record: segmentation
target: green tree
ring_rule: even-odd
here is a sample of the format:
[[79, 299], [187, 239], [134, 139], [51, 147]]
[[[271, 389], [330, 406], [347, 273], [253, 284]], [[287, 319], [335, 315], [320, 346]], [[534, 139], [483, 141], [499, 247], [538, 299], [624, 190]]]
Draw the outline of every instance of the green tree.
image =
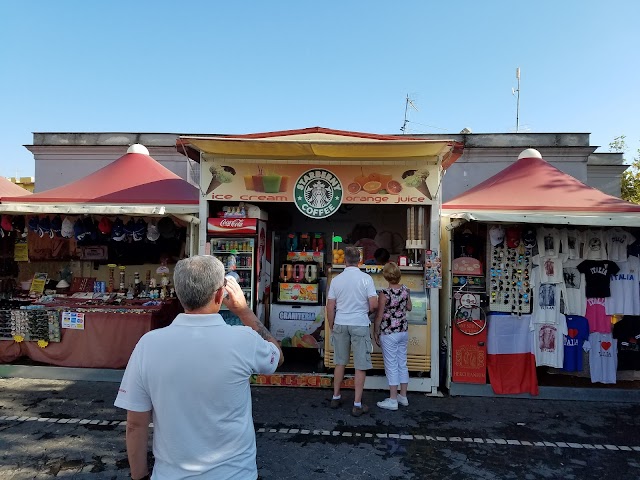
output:
[[[625, 200], [638, 204], [640, 204], [640, 148], [639, 148], [628, 169], [622, 174], [621, 183], [621, 197]], [[621, 152], [625, 153], [628, 149], [625, 135], [620, 135], [622, 136], [615, 137], [613, 141], [609, 143], [609, 152]]]

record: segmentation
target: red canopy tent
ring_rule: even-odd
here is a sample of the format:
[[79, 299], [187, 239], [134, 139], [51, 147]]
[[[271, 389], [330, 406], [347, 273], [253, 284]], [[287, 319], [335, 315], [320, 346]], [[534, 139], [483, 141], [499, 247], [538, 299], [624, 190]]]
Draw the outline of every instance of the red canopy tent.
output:
[[22, 197], [26, 195], [30, 195], [31, 192], [17, 185], [10, 181], [6, 178], [0, 176], [0, 198], [9, 197]]
[[587, 186], [573, 177], [564, 173], [543, 160], [539, 152], [528, 148], [518, 156], [518, 161], [497, 174], [464, 193], [443, 204], [443, 215], [448, 217], [491, 222], [596, 225], [640, 226], [640, 206], [603, 193], [597, 189]]
[[133, 145], [125, 155], [99, 170], [83, 178], [59, 187], [21, 197], [14, 195], [3, 196], [0, 210], [7, 212], [40, 213], [87, 213], [156, 215], [197, 213], [199, 206], [198, 189], [154, 160], [143, 146]]

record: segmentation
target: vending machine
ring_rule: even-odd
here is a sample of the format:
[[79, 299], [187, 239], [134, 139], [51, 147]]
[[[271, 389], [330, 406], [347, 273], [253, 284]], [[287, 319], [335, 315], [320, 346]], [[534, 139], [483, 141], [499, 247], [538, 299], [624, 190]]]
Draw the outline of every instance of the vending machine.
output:
[[[271, 267], [268, 252], [266, 222], [255, 218], [208, 218], [207, 223], [207, 253], [219, 258], [225, 266], [226, 274], [235, 274], [247, 300], [247, 304], [256, 314], [259, 319], [264, 322], [264, 315], [265, 304], [268, 299], [271, 280]], [[228, 324], [240, 324], [239, 319], [226, 310], [224, 306], [220, 313]]]

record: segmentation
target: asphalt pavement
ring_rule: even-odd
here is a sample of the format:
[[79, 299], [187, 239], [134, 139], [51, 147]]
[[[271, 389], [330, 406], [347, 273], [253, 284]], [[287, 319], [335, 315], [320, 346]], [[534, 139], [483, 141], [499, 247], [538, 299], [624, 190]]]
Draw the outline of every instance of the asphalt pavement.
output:
[[[261, 479], [525, 479], [577, 479], [640, 478], [640, 406], [636, 404], [503, 398], [429, 397], [422, 394], [409, 394], [410, 406], [394, 412], [377, 409], [375, 402], [385, 397], [385, 392], [365, 392], [364, 400], [371, 408], [370, 413], [359, 418], [350, 416], [351, 391], [344, 392], [345, 406], [336, 410], [329, 409], [330, 390], [255, 386], [252, 390], [258, 453], [257, 462]], [[124, 438], [125, 412], [112, 406], [118, 384], [109, 382], [71, 381], [8, 378], [0, 380], [0, 479], [64, 478], [85, 479], [128, 479], [129, 475]]]

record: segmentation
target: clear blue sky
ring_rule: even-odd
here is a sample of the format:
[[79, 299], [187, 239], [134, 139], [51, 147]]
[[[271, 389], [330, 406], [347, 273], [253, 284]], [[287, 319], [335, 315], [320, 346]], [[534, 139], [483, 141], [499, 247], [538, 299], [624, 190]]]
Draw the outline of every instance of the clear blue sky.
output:
[[605, 147], [617, 135], [626, 134], [633, 154], [640, 145], [640, 1], [453, 1], [224, 1], [25, 1], [0, 2], [0, 176], [34, 174], [33, 156], [21, 145], [32, 143], [32, 131], [80, 132], [99, 131], [202, 133], [246, 133], [316, 126], [379, 133], [398, 133], [403, 122], [405, 97], [408, 92], [420, 111], [410, 111], [409, 133], [455, 133], [468, 126], [474, 133], [515, 131], [516, 101], [510, 90], [516, 86], [515, 69], [521, 67], [520, 130], [534, 132], [591, 132], [591, 144]]

